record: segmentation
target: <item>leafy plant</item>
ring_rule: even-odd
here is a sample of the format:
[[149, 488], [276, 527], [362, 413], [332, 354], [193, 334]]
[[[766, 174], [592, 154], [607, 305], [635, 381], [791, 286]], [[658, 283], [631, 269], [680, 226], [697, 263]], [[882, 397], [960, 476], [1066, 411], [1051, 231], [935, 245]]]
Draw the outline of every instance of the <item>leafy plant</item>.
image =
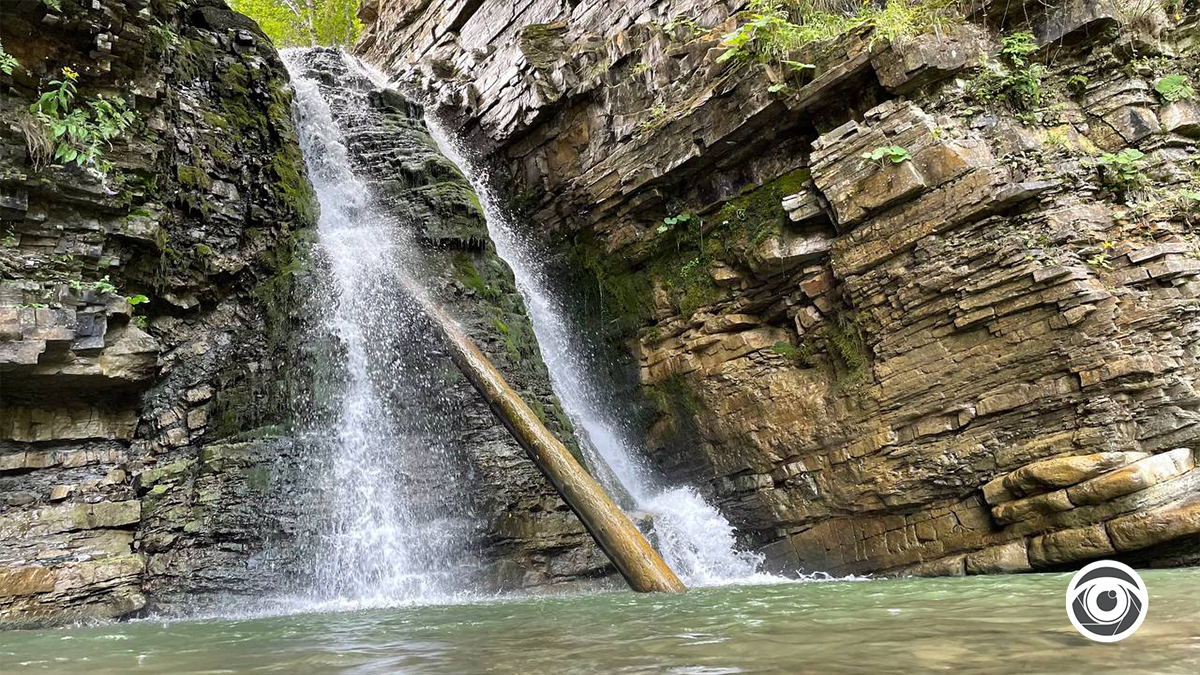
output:
[[127, 302], [132, 306], [149, 303], [149, 298], [143, 294], [137, 294], [127, 298]]
[[[129, 128], [136, 118], [136, 112], [127, 109], [125, 101], [118, 97], [101, 96], [86, 102], [86, 108], [75, 105], [78, 73], [69, 67], [63, 67], [61, 80], [50, 80], [51, 89], [41, 94], [37, 101], [29, 107], [46, 142], [35, 148], [36, 143], [30, 142], [30, 149], [35, 165], [44, 165], [50, 161], [74, 162], [78, 166], [89, 168], [103, 178], [111, 170], [112, 164], [104, 156], [104, 150], [111, 147], [111, 141]], [[26, 129], [27, 135], [39, 129]]]
[[1141, 171], [1145, 155], [1139, 150], [1132, 148], [1126, 148], [1117, 153], [1103, 153], [1096, 162], [1104, 168], [1103, 175], [1104, 183], [1114, 190], [1122, 194], [1138, 187], [1144, 182], [1144, 176]]
[[783, 3], [770, 0], [752, 0], [746, 14], [746, 20], [733, 31], [723, 36], [722, 43], [726, 50], [717, 57], [717, 62], [735, 61], [742, 62], [773, 62], [786, 58], [791, 51], [800, 47], [803, 43], [798, 26], [790, 21]]
[[150, 32], [151, 38], [161, 51], [165, 51], [176, 46], [179, 42], [179, 37], [170, 26], [161, 23], [155, 22], [148, 27]]
[[773, 344], [772, 351], [788, 360], [794, 366], [799, 368], [810, 367], [813, 363], [813, 350], [807, 343], [803, 343], [798, 347], [793, 345], [788, 342], [781, 341]]
[[657, 229], [657, 233], [662, 234], [667, 232], [677, 225], [686, 225], [692, 220], [692, 216], [686, 213], [680, 213], [678, 215], [664, 218], [662, 223]]
[[1029, 56], [1039, 49], [1031, 33], [1022, 31], [1003, 37], [1001, 41], [1000, 62], [986, 61], [971, 83], [969, 89], [974, 98], [982, 102], [1004, 100], [1018, 112], [1029, 112], [1040, 106], [1042, 95], [1041, 82], [1044, 72], [1041, 66], [1029, 63]]
[[904, 162], [912, 160], [912, 156], [905, 147], [892, 145], [894, 146], [880, 146], [868, 152], [864, 153], [860, 156], [863, 160], [874, 162], [882, 167], [888, 164], [900, 164]]
[[1066, 82], [1067, 89], [1076, 98], [1081, 97], [1086, 91], [1090, 79], [1080, 74], [1074, 74]]
[[2, 43], [0, 43], [0, 71], [7, 75], [11, 75], [14, 69], [20, 65], [18, 60], [4, 50]]
[[[87, 284], [88, 287], [101, 295], [110, 295], [117, 293], [117, 287], [110, 282], [110, 277], [106, 275], [97, 281]], [[85, 283], [78, 279], [69, 281], [69, 286], [76, 292], [83, 290]], [[132, 302], [131, 300], [131, 304], [139, 304]]]
[[1103, 241], [1099, 251], [1088, 258], [1087, 262], [1090, 266], [1097, 267], [1101, 267], [1107, 269], [1111, 268], [1109, 251], [1115, 246], [1112, 241]]
[[1186, 75], [1180, 74], [1173, 74], [1161, 78], [1155, 85], [1155, 90], [1164, 102], [1169, 103], [1196, 98], [1196, 91], [1190, 84]]
[[1037, 51], [1038, 47], [1032, 33], [1027, 31], [1021, 31], [1002, 37], [1001, 42], [1001, 55], [1013, 68], [1019, 68], [1027, 65], [1029, 56]]
[[61, 0], [42, 0], [42, 3], [48, 7], [57, 11], [62, 11]]

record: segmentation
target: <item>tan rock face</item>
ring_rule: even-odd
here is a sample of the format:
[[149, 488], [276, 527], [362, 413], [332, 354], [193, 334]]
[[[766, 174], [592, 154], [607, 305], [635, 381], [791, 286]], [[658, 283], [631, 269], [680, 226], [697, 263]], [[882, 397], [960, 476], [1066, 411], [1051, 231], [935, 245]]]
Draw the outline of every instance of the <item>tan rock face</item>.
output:
[[[552, 242], [571, 237], [608, 286], [637, 297], [605, 297], [608, 307], [647, 307], [617, 339], [631, 344], [639, 383], [654, 405], [647, 446], [674, 478], [701, 483], [776, 569], [955, 574], [1056, 567], [1136, 547], [1150, 560], [1158, 543], [1187, 536], [1186, 511], [1172, 511], [1147, 537], [1120, 540], [1113, 527], [1185, 500], [1199, 479], [1186, 454], [1200, 443], [1197, 395], [1200, 279], [1193, 219], [1184, 209], [1143, 203], [1101, 177], [1093, 157], [1135, 146], [1147, 155], [1141, 170], [1151, 191], [1196, 190], [1179, 159], [1197, 152], [1188, 107], [1164, 103], [1146, 78], [1126, 73], [1128, 43], [1097, 39], [1111, 16], [1096, 3], [1050, 3], [1006, 30], [1030, 29], [1042, 45], [1080, 39], [1071, 56], [1046, 64], [1041, 109], [1021, 114], [1004, 101], [973, 98], [981, 47], [996, 56], [1004, 2], [983, 2], [963, 28], [889, 44], [854, 34], [796, 55], [818, 67], [811, 77], [770, 93], [774, 75], [762, 68], [727, 69], [713, 60], [721, 36], [739, 23], [722, 4], [687, 0], [583, 1], [568, 12], [562, 4], [537, 0], [499, 18], [466, 0], [434, 0], [411, 14], [382, 2], [358, 50], [392, 74], [415, 77], [458, 113], [509, 170], [514, 194], [535, 195], [526, 220]], [[657, 234], [663, 218], [686, 212], [706, 222], [706, 242], [719, 235], [726, 219], [750, 231], [705, 248]], [[1163, 55], [1190, 69], [1185, 26], [1175, 25], [1144, 41], [1166, 45]], [[520, 32], [532, 24], [553, 24], [553, 50], [520, 51]], [[669, 34], [649, 22], [683, 15], [703, 29]], [[908, 158], [873, 163], [862, 156], [887, 145], [903, 147]], [[768, 210], [746, 206], [797, 172]], [[1067, 81], [1085, 71], [1090, 79], [1074, 94]], [[694, 259], [704, 273], [686, 277], [677, 272]], [[601, 287], [598, 275], [577, 288]]]

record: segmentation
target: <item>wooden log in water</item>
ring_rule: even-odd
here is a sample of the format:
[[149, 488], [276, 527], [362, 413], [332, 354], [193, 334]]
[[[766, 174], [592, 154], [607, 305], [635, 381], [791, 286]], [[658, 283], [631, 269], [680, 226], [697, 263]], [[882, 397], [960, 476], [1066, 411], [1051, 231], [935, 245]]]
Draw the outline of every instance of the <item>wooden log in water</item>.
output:
[[450, 348], [453, 361], [486, 400], [494, 412], [546, 476], [629, 584], [634, 591], [677, 593], [686, 591], [686, 587], [653, 547], [601, 486], [542, 423], [520, 396], [509, 386], [502, 375], [447, 315], [427, 301], [426, 306]]

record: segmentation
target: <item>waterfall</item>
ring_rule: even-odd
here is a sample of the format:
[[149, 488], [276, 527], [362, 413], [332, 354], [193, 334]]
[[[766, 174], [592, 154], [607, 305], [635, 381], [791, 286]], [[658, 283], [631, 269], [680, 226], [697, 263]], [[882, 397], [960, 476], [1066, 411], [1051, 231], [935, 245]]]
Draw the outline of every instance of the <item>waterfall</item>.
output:
[[587, 334], [573, 327], [563, 298], [557, 296], [547, 276], [547, 256], [536, 241], [522, 236], [498, 201], [484, 162], [475, 157], [460, 139], [448, 132], [436, 117], [428, 115], [426, 122], [443, 152], [464, 171], [481, 200], [496, 249], [514, 272], [555, 390], [577, 431], [591, 472], [612, 495], [627, 494], [632, 501], [631, 510], [651, 515], [659, 550], [673, 570], [690, 586], [716, 585], [768, 578], [757, 573], [762, 556], [737, 549], [733, 526], [690, 486], [663, 486], [644, 463], [631, 439], [630, 412], [621, 408], [618, 398], [606, 390], [598, 373], [603, 367], [596, 356], [598, 350]]
[[447, 445], [450, 407], [437, 399], [438, 383], [430, 345], [434, 342], [419, 304], [406, 292], [402, 273], [415, 274], [421, 263], [395, 223], [374, 204], [369, 190], [352, 169], [352, 160], [328, 99], [333, 96], [354, 97], [341, 110], [366, 109], [366, 90], [324, 85], [305, 67], [309, 52], [289, 50], [283, 54], [295, 91], [294, 107], [302, 153], [320, 206], [317, 252], [328, 272], [323, 306], [314, 309], [324, 317], [339, 349], [326, 357], [334, 364], [332, 419], [310, 424], [317, 448], [313, 474], [323, 519], [302, 547], [315, 572], [308, 599], [341, 607], [444, 600], [468, 584], [472, 519], [462, 486], [445, 478], [462, 473], [454, 448]]

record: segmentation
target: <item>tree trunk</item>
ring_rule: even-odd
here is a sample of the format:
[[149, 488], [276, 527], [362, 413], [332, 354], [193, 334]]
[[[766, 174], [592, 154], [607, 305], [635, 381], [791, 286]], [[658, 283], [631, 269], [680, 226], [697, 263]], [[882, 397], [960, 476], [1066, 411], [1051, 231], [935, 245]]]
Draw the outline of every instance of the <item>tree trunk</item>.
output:
[[451, 358], [472, 384], [488, 402], [494, 412], [551, 482], [567, 504], [578, 516], [592, 536], [634, 590], [640, 592], [682, 593], [687, 589], [658, 553], [598, 483], [543, 424], [517, 393], [510, 388], [501, 374], [458, 327], [456, 323], [430, 302], [426, 301], [426, 308], [444, 336], [451, 352]]
[[317, 46], [317, 35], [315, 30], [314, 17], [316, 13], [315, 0], [305, 0], [307, 10], [306, 17], [307, 30], [310, 38], [311, 46]]

